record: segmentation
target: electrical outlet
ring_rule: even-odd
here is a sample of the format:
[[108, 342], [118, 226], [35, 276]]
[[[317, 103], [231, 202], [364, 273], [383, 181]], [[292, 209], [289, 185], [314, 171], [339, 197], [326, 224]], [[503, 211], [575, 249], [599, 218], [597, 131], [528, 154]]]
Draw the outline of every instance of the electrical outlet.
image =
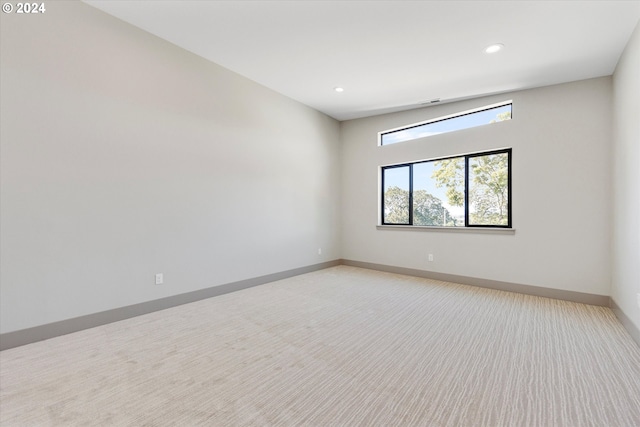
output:
[[155, 284], [158, 285], [163, 284], [163, 273], [159, 273], [155, 275]]
[[637, 304], [640, 309], [640, 293], [637, 293]]
[[322, 253], [322, 248], [318, 248], [318, 255], [321, 255]]
[[434, 261], [434, 257], [433, 254], [428, 254], [428, 260], [429, 262], [433, 262]]

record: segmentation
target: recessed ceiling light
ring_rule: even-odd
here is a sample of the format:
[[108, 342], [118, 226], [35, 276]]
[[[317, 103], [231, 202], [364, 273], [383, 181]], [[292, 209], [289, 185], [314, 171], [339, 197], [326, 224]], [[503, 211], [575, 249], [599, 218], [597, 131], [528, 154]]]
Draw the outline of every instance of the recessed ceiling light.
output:
[[505, 45], [501, 44], [494, 44], [489, 46], [485, 49], [485, 52], [491, 54], [491, 53], [495, 53], [503, 49]]
[[336, 92], [343, 92], [344, 90], [344, 88], [340, 87], [335, 87], [334, 90]]

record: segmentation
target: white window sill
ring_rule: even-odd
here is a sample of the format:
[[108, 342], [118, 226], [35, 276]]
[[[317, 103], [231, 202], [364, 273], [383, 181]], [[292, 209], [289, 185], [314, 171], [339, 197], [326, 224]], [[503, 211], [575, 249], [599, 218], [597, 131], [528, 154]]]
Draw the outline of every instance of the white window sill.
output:
[[379, 230], [397, 230], [410, 231], [433, 232], [443, 232], [447, 233], [451, 232], [458, 233], [494, 234], [508, 234], [512, 235], [515, 234], [516, 229], [512, 228], [495, 228], [489, 227], [485, 228], [479, 227], [448, 227], [426, 226], [395, 225], [394, 225], [378, 225], [375, 227]]

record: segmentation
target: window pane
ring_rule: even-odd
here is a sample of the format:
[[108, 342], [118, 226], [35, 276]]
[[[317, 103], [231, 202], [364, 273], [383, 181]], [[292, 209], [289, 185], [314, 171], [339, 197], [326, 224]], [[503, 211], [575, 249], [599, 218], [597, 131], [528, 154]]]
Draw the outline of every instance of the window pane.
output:
[[381, 134], [381, 145], [387, 145], [454, 131], [475, 127], [507, 120], [511, 119], [512, 104], [505, 105], [469, 113], [462, 113], [457, 116], [441, 119], [435, 119], [427, 123], [420, 125], [414, 125], [398, 130], [386, 132]]
[[419, 163], [414, 165], [413, 174], [413, 225], [433, 226], [464, 227], [464, 157]]
[[408, 165], [402, 167], [398, 167], [383, 169], [384, 190], [383, 223], [392, 224], [409, 224], [409, 183], [410, 169]]
[[469, 157], [469, 225], [508, 225], [509, 215], [508, 211], [509, 201], [508, 153]]

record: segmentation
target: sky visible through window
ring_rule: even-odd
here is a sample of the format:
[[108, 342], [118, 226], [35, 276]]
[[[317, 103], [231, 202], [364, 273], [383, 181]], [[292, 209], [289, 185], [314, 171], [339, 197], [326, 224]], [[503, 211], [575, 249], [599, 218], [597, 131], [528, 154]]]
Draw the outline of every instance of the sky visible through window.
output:
[[407, 129], [382, 134], [381, 145], [387, 145], [454, 131], [480, 126], [492, 123], [492, 121], [504, 121], [500, 117], [501, 114], [510, 113], [512, 106], [510, 104], [493, 108], [486, 110], [455, 117], [421, 125]]

